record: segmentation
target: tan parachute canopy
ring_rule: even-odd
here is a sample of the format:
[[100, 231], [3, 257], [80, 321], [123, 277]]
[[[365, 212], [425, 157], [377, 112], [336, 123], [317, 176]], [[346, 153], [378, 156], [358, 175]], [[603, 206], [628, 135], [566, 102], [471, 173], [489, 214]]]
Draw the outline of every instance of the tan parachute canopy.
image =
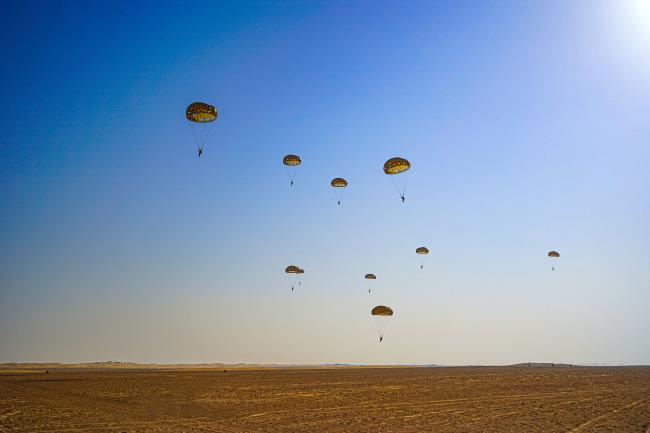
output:
[[287, 166], [296, 166], [301, 164], [301, 159], [298, 155], [289, 154], [283, 157], [283, 164]]
[[377, 277], [373, 274], [366, 274], [365, 277], [365, 279], [371, 280], [375, 280], [376, 278]]
[[289, 274], [295, 274], [300, 273], [300, 268], [294, 265], [290, 265], [285, 268], [285, 272]]
[[393, 315], [393, 311], [390, 307], [384, 306], [375, 306], [371, 311], [371, 315], [376, 316], [391, 316]]
[[300, 274], [304, 274], [305, 270], [304, 272], [304, 269], [300, 268], [297, 273]]
[[560, 256], [561, 255], [557, 252], [555, 251], [551, 251], [549, 252], [548, 253], [548, 257], [555, 258], [559, 258]]
[[409, 161], [403, 158], [399, 157], [393, 157], [386, 161], [383, 167], [384, 173], [388, 175], [393, 175], [401, 173], [407, 171], [411, 166]]
[[206, 103], [200, 102], [194, 102], [187, 107], [186, 112], [186, 117], [189, 121], [199, 123], [206, 123], [214, 121], [217, 117], [218, 113], [214, 106]]

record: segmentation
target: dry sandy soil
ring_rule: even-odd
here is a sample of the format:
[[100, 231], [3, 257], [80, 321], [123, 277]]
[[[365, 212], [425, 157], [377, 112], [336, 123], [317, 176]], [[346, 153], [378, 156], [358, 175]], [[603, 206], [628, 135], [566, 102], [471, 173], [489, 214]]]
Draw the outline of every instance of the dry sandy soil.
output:
[[463, 368], [364, 368], [236, 370], [170, 370], [89, 369], [83, 370], [57, 369], [50, 373], [16, 371], [0, 373], [0, 432], [389, 432], [625, 432], [650, 433], [650, 367], [588, 368], [467, 367]]

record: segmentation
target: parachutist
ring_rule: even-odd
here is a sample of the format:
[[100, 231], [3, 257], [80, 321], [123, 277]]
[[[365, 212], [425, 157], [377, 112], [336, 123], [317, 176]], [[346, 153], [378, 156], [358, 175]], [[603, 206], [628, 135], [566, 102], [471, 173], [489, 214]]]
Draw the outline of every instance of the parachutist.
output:
[[340, 203], [342, 202], [338, 201], [338, 205], [340, 205]]
[[339, 204], [340, 206], [343, 195], [343, 190], [339, 188], [345, 188], [348, 186], [348, 182], [345, 179], [341, 178], [334, 178], [330, 183], [333, 188], [335, 188], [335, 195], [337, 200], [338, 206]]
[[380, 343], [382, 342], [383, 336], [385, 332], [391, 317], [393, 314], [393, 310], [389, 307], [380, 305], [375, 307], [371, 311], [371, 315], [373, 316], [378, 333]]
[[294, 265], [290, 265], [285, 268], [285, 272], [289, 277], [290, 275], [289, 283], [291, 287], [291, 291], [294, 291], [296, 282], [297, 280], [299, 285], [301, 284], [300, 278], [297, 274], [303, 274], [304, 270]]
[[415, 252], [420, 255], [420, 265], [421, 269], [423, 269], [423, 265], [425, 261], [426, 255], [430, 254], [428, 248], [423, 246], [424, 247], [420, 247], [416, 248]]
[[288, 154], [283, 157], [283, 163], [287, 171], [288, 176], [290, 181], [290, 186], [293, 186], [295, 176], [297, 175], [297, 171], [301, 163], [301, 159], [298, 155]]
[[194, 135], [195, 144], [197, 148], [198, 157], [202, 156], [203, 151], [202, 147], [206, 142], [209, 134], [213, 126], [213, 122], [217, 119], [218, 113], [215, 107], [209, 104], [202, 102], [194, 102], [187, 107], [186, 112], [186, 119], [194, 125], [192, 128]]
[[410, 162], [406, 159], [399, 157], [393, 157], [385, 162], [383, 168], [384, 173], [389, 176], [403, 203], [405, 202], [405, 196], [406, 184], [408, 179], [408, 175], [407, 171], [411, 168]]
[[552, 267], [552, 271], [556, 270], [555, 269], [555, 265], [558, 261], [560, 257], [560, 254], [556, 251], [549, 251], [547, 255], [550, 259]]
[[369, 293], [371, 293], [371, 289], [373, 288], [373, 281], [376, 280], [376, 276], [373, 274], [367, 274], [366, 273], [365, 278], [367, 281], [368, 294]]

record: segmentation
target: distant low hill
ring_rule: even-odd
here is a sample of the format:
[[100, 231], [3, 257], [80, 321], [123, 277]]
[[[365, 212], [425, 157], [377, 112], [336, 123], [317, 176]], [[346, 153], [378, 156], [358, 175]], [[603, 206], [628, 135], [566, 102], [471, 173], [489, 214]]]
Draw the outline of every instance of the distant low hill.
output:
[[106, 361], [102, 362], [80, 363], [0, 363], [0, 372], [38, 371], [70, 369], [83, 370], [89, 369], [100, 370], [132, 370], [136, 369], [181, 370], [189, 369], [206, 370], [251, 370], [274, 369], [316, 369], [339, 368], [380, 368], [403, 367], [420, 367], [413, 365], [409, 366], [405, 365], [373, 365], [345, 364], [341, 363], [335, 364], [255, 364], [238, 363], [236, 364], [214, 363], [190, 364], [164, 364], [142, 363], [111, 361]]
[[548, 368], [569, 367], [573, 367], [577, 366], [573, 364], [559, 363], [542, 363], [530, 362], [528, 363], [522, 363], [511, 365], [514, 367], [519, 367], [542, 368]]

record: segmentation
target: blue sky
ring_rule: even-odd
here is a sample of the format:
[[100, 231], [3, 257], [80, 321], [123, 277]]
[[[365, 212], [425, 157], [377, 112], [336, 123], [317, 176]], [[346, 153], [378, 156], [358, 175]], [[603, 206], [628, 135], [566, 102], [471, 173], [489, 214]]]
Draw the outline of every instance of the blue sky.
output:
[[[189, 9], [180, 3], [120, 3], [34, 2], [6, 3], [0, 20], [3, 51], [0, 110], [0, 361], [280, 362], [431, 363], [465, 364], [537, 361], [625, 363], [650, 363], [648, 339], [650, 284], [650, 12], [635, 2], [387, 2], [295, 2], [220, 2]], [[183, 110], [195, 99], [213, 103], [221, 113], [199, 160]], [[380, 168], [387, 157], [408, 157], [412, 167], [404, 206]], [[376, 304], [391, 305], [396, 314], [380, 346], [368, 311]], [[292, 189], [280, 161], [285, 153], [298, 153], [304, 161]], [[283, 269], [294, 262], [306, 269], [304, 287], [291, 294]], [[338, 207], [328, 182], [339, 175], [350, 181], [342, 205]], [[563, 254], [558, 271], [552, 273], [545, 253], [552, 248]], [[432, 251], [421, 272], [414, 249], [424, 244]], [[376, 291], [368, 295], [362, 275], [377, 274]]]

